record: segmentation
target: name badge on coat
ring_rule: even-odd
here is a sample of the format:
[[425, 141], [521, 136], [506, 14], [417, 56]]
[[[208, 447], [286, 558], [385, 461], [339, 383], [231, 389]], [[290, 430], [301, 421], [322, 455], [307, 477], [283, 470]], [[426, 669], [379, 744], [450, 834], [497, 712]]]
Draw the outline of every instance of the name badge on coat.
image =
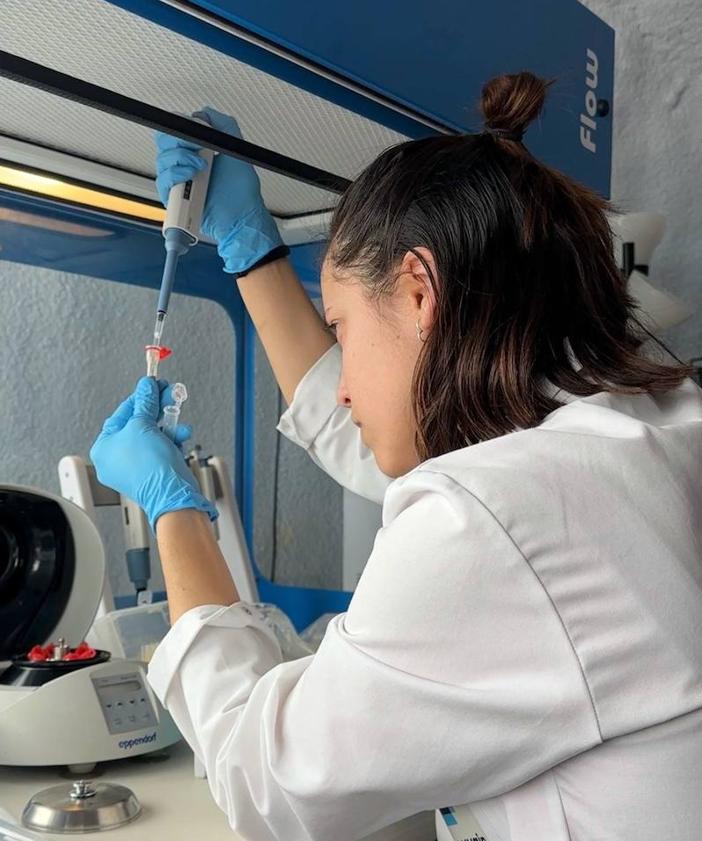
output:
[[[441, 808], [437, 814], [437, 841], [490, 841], [473, 815], [469, 807], [463, 806]], [[442, 820], [438, 819], [439, 813]]]

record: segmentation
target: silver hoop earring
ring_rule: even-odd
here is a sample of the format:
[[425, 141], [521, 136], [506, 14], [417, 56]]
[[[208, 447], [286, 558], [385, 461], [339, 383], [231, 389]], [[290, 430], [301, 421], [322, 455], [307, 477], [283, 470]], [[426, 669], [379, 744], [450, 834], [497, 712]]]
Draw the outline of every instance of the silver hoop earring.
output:
[[423, 330], [420, 326], [419, 323], [419, 319], [417, 319], [416, 326], [417, 337], [419, 341], [423, 343], [427, 341], [426, 340], [423, 336]]

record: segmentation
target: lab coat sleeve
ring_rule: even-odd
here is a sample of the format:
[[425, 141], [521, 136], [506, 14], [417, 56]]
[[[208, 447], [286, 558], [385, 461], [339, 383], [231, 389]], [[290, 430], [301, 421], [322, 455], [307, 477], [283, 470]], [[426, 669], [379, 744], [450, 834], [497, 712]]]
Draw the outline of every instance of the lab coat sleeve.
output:
[[380, 471], [372, 453], [362, 442], [360, 431], [352, 422], [350, 411], [336, 403], [336, 394], [341, 368], [341, 356], [339, 346], [334, 344], [305, 375], [297, 386], [292, 403], [282, 416], [277, 428], [286, 437], [306, 450], [317, 465], [344, 487], [372, 501], [381, 503], [391, 479]]
[[208, 617], [193, 611], [181, 618], [156, 653], [157, 692], [189, 740], [193, 739], [206, 767], [211, 791], [236, 832], [250, 841], [341, 841], [359, 838], [419, 811], [485, 799], [509, 791], [556, 764], [601, 742], [597, 720], [579, 662], [551, 600], [526, 560], [483, 504], [446, 476], [419, 469], [391, 486], [385, 502], [384, 523], [347, 613], [333, 619], [315, 656], [273, 666], [277, 652], [260, 628], [243, 620], [238, 605]]

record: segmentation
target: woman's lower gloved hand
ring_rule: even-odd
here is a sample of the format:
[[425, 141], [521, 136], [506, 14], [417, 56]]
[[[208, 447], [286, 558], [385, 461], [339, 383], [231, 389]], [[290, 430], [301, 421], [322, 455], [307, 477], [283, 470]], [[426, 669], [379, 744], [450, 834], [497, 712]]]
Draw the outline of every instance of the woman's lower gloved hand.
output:
[[[251, 164], [224, 154], [217, 154], [214, 160], [202, 222], [202, 233], [215, 241], [226, 272], [238, 274], [244, 273], [275, 249], [283, 246], [276, 224], [264, 205], [261, 195], [259, 178]], [[191, 179], [207, 165], [197, 153], [200, 147], [158, 131], [155, 136], [158, 153], [156, 161], [157, 171], [156, 183], [161, 201], [166, 206], [171, 186]], [[214, 128], [241, 138], [239, 127], [234, 119], [207, 106], [194, 115], [205, 120]]]
[[217, 517], [216, 508], [200, 491], [196, 481], [186, 463], [179, 445], [190, 436], [190, 428], [184, 425], [177, 426], [175, 443], [160, 430], [157, 425], [163, 404], [167, 403], [168, 383], [144, 376], [137, 384], [135, 392], [126, 399], [106, 421], [90, 452], [90, 457], [100, 482], [135, 501], [144, 511], [153, 531], [158, 517], [167, 512], [189, 508], [206, 512], [212, 521]]

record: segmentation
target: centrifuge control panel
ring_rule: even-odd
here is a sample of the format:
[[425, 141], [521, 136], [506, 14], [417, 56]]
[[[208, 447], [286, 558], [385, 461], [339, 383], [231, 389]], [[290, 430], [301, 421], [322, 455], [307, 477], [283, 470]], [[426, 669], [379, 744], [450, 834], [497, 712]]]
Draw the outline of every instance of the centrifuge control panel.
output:
[[142, 677], [138, 672], [128, 674], [91, 678], [105, 718], [108, 729], [111, 734], [120, 734], [157, 725], [156, 714], [147, 691], [144, 685]]

